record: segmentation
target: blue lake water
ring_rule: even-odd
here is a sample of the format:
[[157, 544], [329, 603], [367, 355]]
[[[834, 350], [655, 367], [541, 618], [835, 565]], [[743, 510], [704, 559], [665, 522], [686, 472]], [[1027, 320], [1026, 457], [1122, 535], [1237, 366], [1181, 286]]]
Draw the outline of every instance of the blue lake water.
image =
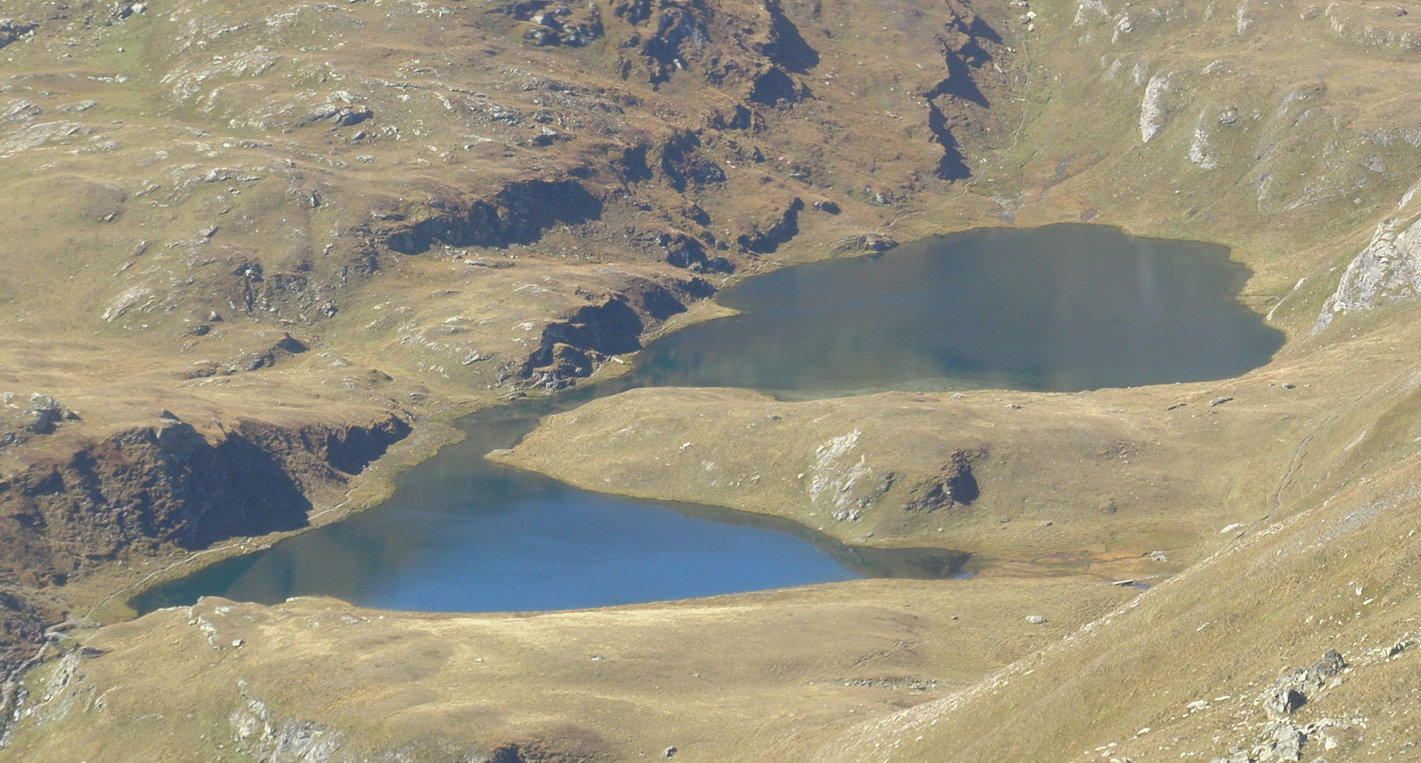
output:
[[1132, 238], [1103, 226], [1059, 225], [1029, 230], [985, 229], [925, 240], [879, 256], [792, 267], [747, 280], [716, 297], [743, 314], [679, 331], [643, 349], [632, 372], [612, 383], [478, 413], [461, 423], [469, 438], [400, 476], [394, 496], [379, 507], [145, 592], [131, 602], [141, 612], [216, 595], [271, 604], [296, 595], [330, 595], [367, 607], [433, 611], [504, 611], [591, 607], [774, 588], [866, 576], [946, 577], [960, 573], [966, 555], [938, 549], [880, 550], [849, 547], [787, 523], [707, 507], [657, 505], [584, 492], [544, 477], [485, 462], [484, 453], [514, 444], [546, 413], [635, 386], [734, 386], [797, 398], [897, 389], [999, 387], [1064, 391], [1232, 377], [1267, 362], [1284, 338], [1234, 299], [1249, 274], [1216, 245]]

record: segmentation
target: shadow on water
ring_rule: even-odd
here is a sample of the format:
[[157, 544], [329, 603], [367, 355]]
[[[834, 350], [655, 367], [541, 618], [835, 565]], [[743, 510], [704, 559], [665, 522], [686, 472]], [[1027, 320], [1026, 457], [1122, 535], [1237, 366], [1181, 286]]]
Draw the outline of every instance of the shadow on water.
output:
[[651, 386], [738, 386], [796, 400], [886, 390], [942, 390], [982, 387], [1067, 391], [1232, 377], [1267, 362], [1284, 338], [1234, 299], [1249, 274], [1220, 247], [1197, 243], [1130, 238], [1110, 227], [1059, 224], [1033, 230], [985, 229], [931, 239], [879, 256], [792, 267], [744, 281], [717, 298], [742, 313], [685, 329], [649, 344], [625, 376], [477, 412], [457, 423], [468, 437], [398, 477], [392, 497], [381, 506], [144, 592], [130, 602], [140, 612], [193, 601], [205, 594], [274, 604], [294, 595], [330, 595], [361, 605], [395, 609], [479, 611], [579, 608], [710, 595], [864, 577], [952, 578], [962, 575], [970, 559], [962, 552], [932, 548], [886, 549], [849, 545], [788, 520], [705, 506], [636, 501], [576, 489], [545, 477], [489, 462], [486, 453], [515, 445], [542, 417], [633, 388]]

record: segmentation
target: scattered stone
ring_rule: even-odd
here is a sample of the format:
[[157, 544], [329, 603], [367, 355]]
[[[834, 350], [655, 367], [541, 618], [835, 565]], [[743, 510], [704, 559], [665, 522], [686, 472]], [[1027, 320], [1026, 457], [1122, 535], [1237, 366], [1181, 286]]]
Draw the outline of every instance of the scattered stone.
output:
[[1045, 624], [1047, 622], [1047, 618], [1043, 616], [1033, 614], [1025, 617], [1025, 621], [1030, 624], [1037, 625]]
[[1152, 550], [1147, 555], [1151, 561], [1160, 562], [1167, 562], [1168, 560], [1167, 555], [1162, 550]]
[[1300, 761], [1302, 747], [1307, 737], [1293, 721], [1285, 719], [1270, 722], [1264, 729], [1269, 735], [1255, 752], [1260, 760]]
[[1212, 407], [1218, 406], [1233, 400], [1233, 396], [1221, 396], [1211, 400], [1209, 404]]
[[664, 750], [663, 757], [669, 759], [677, 754], [678, 750], [675, 746], [669, 746]]

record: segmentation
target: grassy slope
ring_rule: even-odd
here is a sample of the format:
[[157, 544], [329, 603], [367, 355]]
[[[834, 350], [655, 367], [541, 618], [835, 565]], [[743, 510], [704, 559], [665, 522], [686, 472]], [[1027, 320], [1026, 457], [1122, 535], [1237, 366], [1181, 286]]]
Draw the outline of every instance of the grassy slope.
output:
[[65, 760], [123, 752], [124, 758], [235, 760], [262, 753], [259, 733], [240, 746], [233, 711], [252, 699], [266, 704], [271, 728], [301, 722], [348, 741], [340, 753], [377, 755], [400, 749], [423, 760], [482, 754], [511, 742], [530, 750], [542, 744], [572, 760], [594, 755], [617, 761], [656, 755], [673, 745], [689, 760], [749, 759], [780, 748], [792, 739], [805, 743], [831, 728], [942, 696], [1023, 653], [1047, 644], [1118, 603], [1125, 592], [1075, 579], [1044, 584], [1056, 604], [1045, 608], [1052, 621], [1034, 626], [1023, 619], [1039, 610], [1040, 592], [994, 581], [953, 585], [868, 581], [683, 603], [552, 614], [465, 616], [370, 612], [329, 600], [303, 599], [272, 608], [208, 599], [193, 608], [165, 610], [103, 631], [85, 642], [104, 656], [84, 661], [79, 672], [66, 676], [62, 662], [31, 676], [33, 717], [6, 755], [17, 760]]

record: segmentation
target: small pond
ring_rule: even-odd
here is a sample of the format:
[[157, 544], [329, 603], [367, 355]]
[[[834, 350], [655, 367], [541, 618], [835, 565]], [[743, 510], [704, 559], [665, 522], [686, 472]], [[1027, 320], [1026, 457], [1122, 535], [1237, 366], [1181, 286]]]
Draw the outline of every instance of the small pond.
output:
[[274, 604], [295, 595], [331, 595], [362, 606], [427, 611], [502, 611], [592, 607], [756, 590], [869, 576], [947, 577], [959, 573], [966, 557], [953, 552], [922, 549], [882, 552], [847, 547], [790, 524], [697, 505], [664, 506], [599, 495], [483, 460], [484, 453], [516, 443], [543, 414], [636, 386], [733, 386], [799, 398], [893, 389], [933, 390], [986, 387], [1067, 391], [1232, 377], [1266, 363], [1284, 338], [1234, 299], [1249, 274], [1213, 244], [1131, 238], [1104, 226], [1058, 225], [1029, 230], [986, 229], [929, 239], [881, 255], [787, 268], [744, 281], [716, 298], [742, 314], [692, 327], [650, 344], [626, 377], [548, 400], [532, 400], [476, 414], [461, 423], [469, 438], [400, 476], [394, 496], [380, 507], [145, 592], [131, 602], [140, 612], [193, 601], [205, 594]]

